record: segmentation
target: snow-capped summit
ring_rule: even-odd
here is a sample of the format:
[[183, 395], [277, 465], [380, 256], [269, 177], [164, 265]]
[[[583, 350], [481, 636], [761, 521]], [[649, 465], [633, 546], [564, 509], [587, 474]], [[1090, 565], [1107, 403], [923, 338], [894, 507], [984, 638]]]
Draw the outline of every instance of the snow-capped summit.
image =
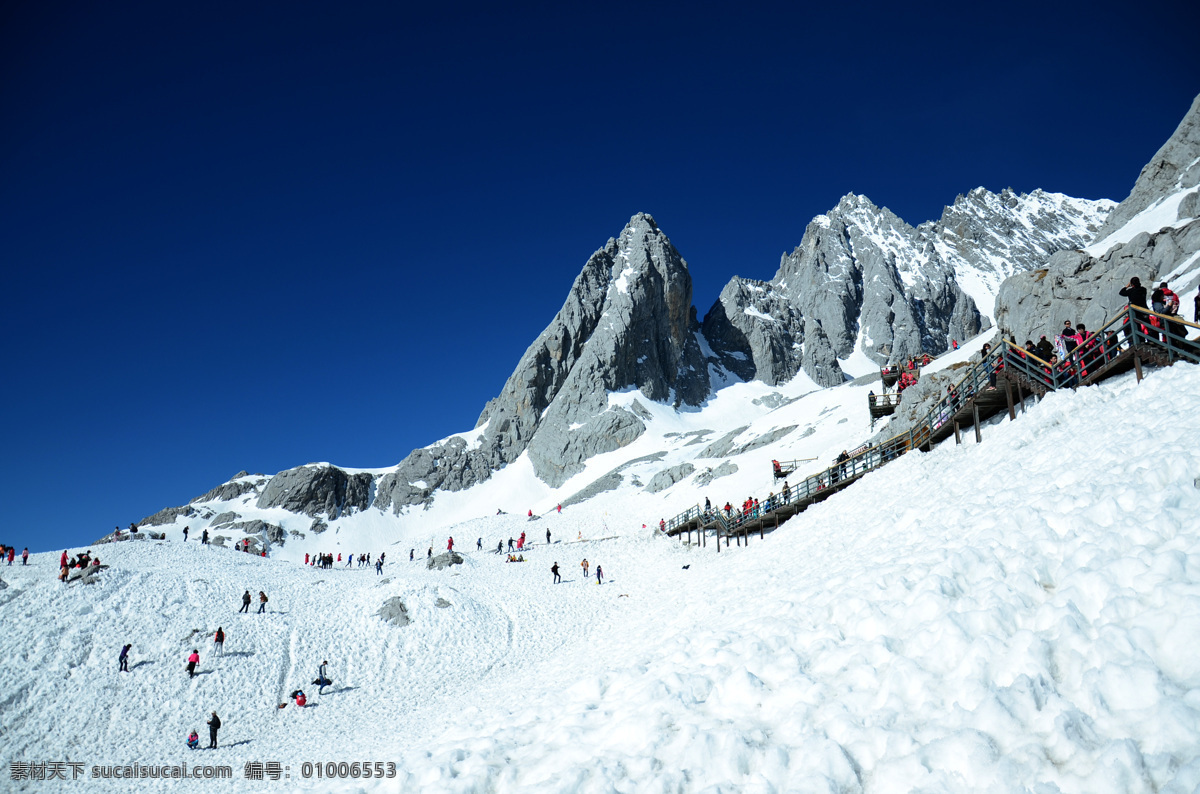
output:
[[779, 271], [769, 283], [734, 277], [704, 319], [703, 332], [723, 366], [744, 378], [757, 378], [769, 383], [785, 382], [802, 369], [821, 385], [838, 385], [846, 377], [866, 374], [879, 365], [924, 352], [939, 353], [988, 326], [995, 294], [1004, 277], [1036, 266], [1057, 249], [1079, 247], [1092, 239], [1113, 202], [1081, 200], [1042, 191], [1018, 195], [1006, 190], [997, 195], [979, 187], [946, 207], [940, 220], [912, 227], [886, 208], [879, 208], [866, 197], [849, 193], [833, 209], [810, 222], [799, 247], [781, 259]]

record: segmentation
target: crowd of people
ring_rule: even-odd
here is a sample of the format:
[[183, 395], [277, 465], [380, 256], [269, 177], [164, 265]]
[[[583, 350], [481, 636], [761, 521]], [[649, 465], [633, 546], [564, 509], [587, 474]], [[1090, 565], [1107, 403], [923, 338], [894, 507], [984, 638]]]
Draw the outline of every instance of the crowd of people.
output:
[[[16, 551], [14, 546], [8, 546], [4, 544], [0, 544], [0, 563], [7, 559], [7, 565], [11, 566], [15, 559]], [[21, 555], [22, 561], [22, 565], [28, 565], [29, 549], [25, 547]]]

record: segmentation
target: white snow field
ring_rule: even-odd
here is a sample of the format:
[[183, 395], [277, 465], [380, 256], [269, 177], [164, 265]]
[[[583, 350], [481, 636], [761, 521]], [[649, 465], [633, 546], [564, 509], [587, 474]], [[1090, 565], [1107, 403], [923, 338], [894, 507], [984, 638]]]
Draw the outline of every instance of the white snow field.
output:
[[[1136, 383], [1131, 374], [1084, 390], [1051, 394], [1015, 421], [984, 426], [984, 441], [906, 455], [743, 548], [689, 547], [640, 527], [688, 503], [679, 483], [663, 498], [629, 484], [531, 523], [521, 515], [494, 515], [500, 491], [481, 493], [469, 521], [401, 516], [385, 546], [379, 523], [341, 526], [342, 551], [388, 551], [383, 575], [358, 567], [320, 571], [302, 565], [302, 543], [268, 560], [180, 540], [95, 546], [108, 568], [94, 586], [55, 582], [57, 555], [35, 554], [28, 568], [4, 566], [0, 759], [8, 790], [538, 792], [1192, 792], [1200, 784], [1200, 368], [1179, 364]], [[229, 764], [232, 781], [9, 781], [11, 762], [107, 764]], [[865, 386], [823, 391], [778, 410], [809, 411], [851, 394], [818, 450], [826, 452], [865, 434]], [[714, 503], [764, 492], [769, 459], [784, 456], [769, 445], [754, 452], [762, 464], [707, 487]], [[416, 539], [448, 535], [467, 551], [464, 565], [435, 572], [406, 558]], [[303, 778], [303, 763], [394, 762], [397, 777], [385, 780]], [[223, 720], [219, 750], [188, 751], [184, 740], [214, 709]], [[485, 548], [526, 529], [535, 543], [522, 563], [508, 564]], [[245, 779], [246, 762], [280, 762], [290, 777], [278, 782]], [[394, 627], [375, 614], [392, 597], [402, 598], [412, 623]], [[498, 487], [528, 496], [542, 493], [518, 465]], [[237, 614], [245, 589], [269, 593], [268, 614]], [[335, 683], [321, 696], [308, 684], [325, 658]], [[310, 707], [276, 709], [297, 686], [313, 696]], [[601, 586], [580, 576], [584, 556], [611, 577]], [[211, 634], [220, 625], [228, 634], [225, 658], [212, 658]], [[124, 642], [134, 643], [130, 673], [117, 673], [117, 652]], [[189, 681], [183, 663], [193, 647], [201, 652], [200, 675]], [[549, 565], [559, 562], [565, 582], [552, 585]], [[347, 547], [378, 532], [376, 546]]]

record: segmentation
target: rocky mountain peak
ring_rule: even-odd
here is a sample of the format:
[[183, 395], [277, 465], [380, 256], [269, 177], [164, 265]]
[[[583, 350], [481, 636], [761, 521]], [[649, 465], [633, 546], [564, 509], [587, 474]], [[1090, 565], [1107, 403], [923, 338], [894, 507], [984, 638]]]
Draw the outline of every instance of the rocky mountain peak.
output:
[[1200, 182], [1200, 95], [1198, 95], [1174, 132], [1142, 169], [1129, 195], [1108, 218], [1097, 238], [1097, 242], [1102, 242], [1140, 213], [1169, 195], [1196, 187]]
[[[1200, 284], [1200, 96], [1196, 97], [1171, 138], [1156, 152], [1140, 174], [1129, 196], [1107, 214], [1093, 243], [1057, 251], [1035, 272], [1017, 273], [1002, 283], [996, 302], [996, 319], [1002, 331], [1021, 341], [1055, 333], [1065, 319], [1096, 330], [1127, 302], [1118, 292], [1134, 275], [1147, 285], [1166, 280], [1183, 299]], [[1047, 194], [1064, 203], [1078, 200]]]

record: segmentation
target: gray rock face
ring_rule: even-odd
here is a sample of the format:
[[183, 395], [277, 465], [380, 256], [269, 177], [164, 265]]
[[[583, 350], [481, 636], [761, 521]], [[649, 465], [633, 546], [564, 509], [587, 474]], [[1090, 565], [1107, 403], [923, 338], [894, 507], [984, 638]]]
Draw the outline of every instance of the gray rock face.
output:
[[349, 474], [336, 467], [325, 465], [310, 465], [287, 470], [277, 474], [268, 481], [257, 502], [258, 508], [282, 507], [292, 512], [304, 514], [313, 517], [322, 514], [332, 518], [366, 509], [370, 504], [373, 476], [365, 473]]
[[173, 523], [180, 515], [189, 518], [198, 515], [197, 511], [191, 506], [176, 507], [166, 508], [137, 522], [139, 527], [144, 526], [155, 526]]
[[[227, 529], [240, 530], [249, 535], [265, 534], [269, 542], [276, 545], [284, 545], [286, 538], [286, 532], [282, 527], [259, 520], [254, 519], [246, 522], [236, 522], [225, 525], [223, 528]], [[252, 548], [257, 548], [257, 542], [253, 539], [249, 539]]]
[[654, 475], [644, 489], [651, 493], [658, 493], [691, 475], [695, 470], [695, 466], [690, 463], [684, 463], [663, 470]]
[[193, 498], [190, 503], [221, 501], [227, 501], [232, 500], [251, 492], [258, 492], [267, 481], [266, 477], [262, 475], [250, 475], [244, 470], [236, 475], [229, 481], [200, 496]]
[[604, 492], [616, 489], [623, 481], [622, 471], [635, 465], [659, 460], [667, 454], [664, 452], [657, 452], [628, 461], [610, 471], [563, 501], [562, 506], [568, 507], [582, 502]]
[[709, 393], [707, 367], [695, 335], [690, 275], [683, 259], [649, 215], [637, 214], [616, 239], [612, 239], [589, 259], [558, 315], [527, 350], [498, 397], [487, 404], [478, 423], [486, 426], [487, 446], [499, 452], [503, 463], [509, 462], [527, 448], [537, 475], [553, 487], [564, 483], [589, 457], [625, 446], [644, 432], [644, 424], [633, 412], [608, 405], [608, 393], [635, 387], [653, 401], [698, 405]]
[[1022, 345], [1028, 340], [1037, 342], [1042, 334], [1051, 340], [1067, 319], [1074, 325], [1081, 322], [1089, 329], [1097, 331], [1112, 314], [1128, 301], [1117, 293], [1132, 276], [1138, 276], [1145, 285], [1153, 281], [1157, 270], [1143, 258], [1154, 246], [1118, 246], [1099, 261], [1083, 252], [1067, 251], [1052, 256], [1045, 269], [1016, 275], [1003, 282], [997, 301], [997, 322], [1003, 334]]
[[377, 613], [385, 622], [395, 627], [400, 628], [407, 626], [411, 623], [407, 608], [403, 601], [400, 597], [394, 597], [386, 600]]
[[738, 472], [738, 466], [730, 461], [724, 461], [718, 467], [707, 469], [696, 476], [693, 480], [694, 485], [701, 488], [706, 486], [715, 480]]
[[730, 455], [733, 448], [735, 439], [742, 433], [749, 429], [748, 425], [733, 429], [719, 439], [706, 446], [697, 456], [697, 458], [717, 458], [726, 457]]
[[452, 565], [461, 565], [463, 562], [463, 557], [456, 552], [449, 551], [427, 558], [427, 569], [432, 570], [443, 570]]
[[838, 359], [847, 359], [857, 350], [876, 363], [893, 363], [920, 352], [942, 353], [953, 339], [970, 338], [989, 323], [958, 282], [965, 274], [982, 297], [1010, 273], [1039, 265], [1053, 250], [1081, 245], [1091, 240], [1112, 202], [1091, 202], [1039, 191], [1020, 196], [1006, 190], [996, 195], [979, 187], [946, 208], [941, 219], [913, 228], [885, 208], [878, 208], [865, 198], [848, 193], [834, 209], [810, 222], [799, 247], [782, 258], [777, 274], [769, 283], [733, 278], [703, 321], [702, 331], [714, 353], [714, 363], [735, 374], [775, 384], [790, 380], [800, 369], [822, 386], [838, 385], [846, 379]]
[[[1136, 215], [1163, 197], [1180, 189], [1192, 188], [1200, 183], [1200, 96], [1198, 94], [1176, 130], [1141, 171], [1130, 194], [1110, 215], [1098, 235], [1097, 241], [1101, 242], [1125, 225]], [[1194, 218], [1194, 205], [1191, 213]]]
[[609, 404], [608, 393], [636, 389], [649, 400], [698, 406], [709, 394], [708, 368], [695, 333], [697, 327], [691, 303], [691, 280], [684, 260], [648, 214], [635, 215], [617, 239], [612, 239], [588, 259], [558, 314], [527, 350], [498, 396], [486, 405], [476, 426], [482, 431], [472, 445], [459, 436], [433, 447], [413, 451], [394, 472], [380, 479], [373, 505], [396, 512], [410, 505], [427, 505], [436, 489], [456, 491], [480, 482], [527, 451], [536, 473], [545, 482], [556, 487], [583, 469], [584, 462], [595, 455], [624, 447], [645, 432], [646, 408], [635, 399], [627, 408]]

